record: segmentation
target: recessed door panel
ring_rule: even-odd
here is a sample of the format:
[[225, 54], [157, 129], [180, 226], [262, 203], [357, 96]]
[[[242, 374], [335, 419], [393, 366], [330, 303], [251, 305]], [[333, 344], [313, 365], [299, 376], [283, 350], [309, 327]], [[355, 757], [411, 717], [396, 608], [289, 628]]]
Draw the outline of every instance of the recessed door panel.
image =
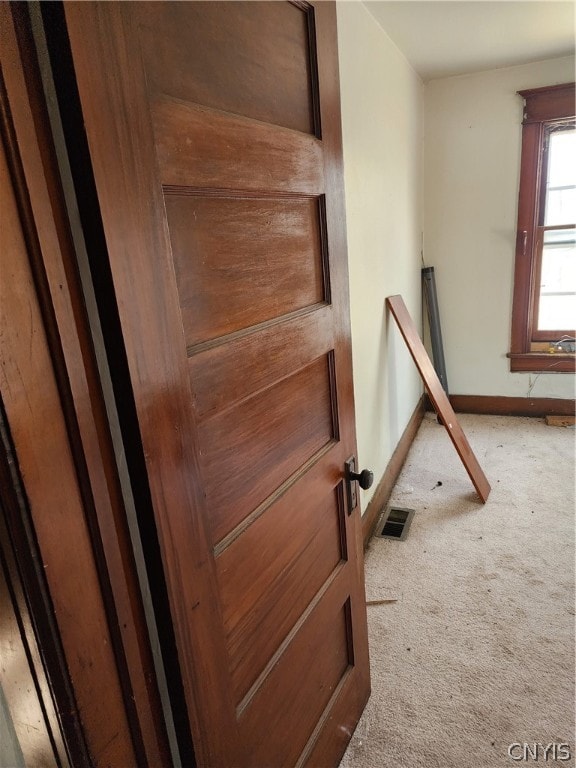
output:
[[230, 115], [214, 110], [162, 96], [154, 101], [151, 108], [161, 182], [167, 187], [185, 188], [189, 187], [219, 190], [269, 191], [274, 194], [280, 193], [311, 195], [321, 195], [324, 183], [322, 143], [311, 136], [276, 127], [245, 117]]
[[284, 2], [277, 8], [270, 8], [268, 4], [243, 0], [243, 4], [195, 1], [184, 13], [177, 4], [147, 3], [140, 16], [142, 48], [150, 89], [181, 99], [230, 113], [245, 115], [254, 119], [308, 133], [315, 132], [314, 104], [317, 100], [315, 81], [311, 79], [311, 58], [315, 59], [314, 38], [310, 26], [312, 15], [308, 9]]
[[214, 546], [249, 515], [306, 463], [310, 461], [333, 440], [335, 433], [331, 397], [331, 369], [328, 358], [323, 358], [234, 407], [203, 422], [199, 428], [200, 463]]
[[320, 200], [312, 198], [283, 199], [184, 195], [166, 195], [166, 209], [187, 346], [207, 341], [320, 303], [325, 299], [322, 242], [320, 230]]
[[[217, 576], [220, 584], [223, 618], [231, 664], [232, 677], [238, 704], [262, 672], [303, 613], [326, 583], [346, 555], [342, 548], [345, 534], [344, 502], [341, 485], [336, 491], [326, 484], [329, 489], [325, 497], [319, 499], [312, 515], [299, 495], [297, 488], [286, 493], [241, 535], [234, 540], [217, 558]], [[259, 553], [257, 558], [252, 557], [256, 547]], [[301, 539], [308, 541], [303, 549]]]
[[[344, 600], [341, 582], [337, 578], [305, 616], [305, 621], [286, 650], [274, 664], [270, 672], [247, 698], [239, 717], [253, 747], [251, 765], [293, 766], [303, 752], [319, 721], [332, 699], [336, 697], [353, 660], [351, 644], [352, 637], [349, 604]], [[259, 738], [261, 726], [255, 714], [261, 706], [267, 712], [268, 726], [278, 735], [273, 747], [268, 739]], [[330, 643], [326, 644], [322, 654], [315, 652], [316, 637], [320, 632], [330, 636]]]
[[283, 318], [281, 335], [275, 322], [268, 324], [257, 332], [251, 329], [228, 340], [223, 344], [218, 342], [203, 344], [188, 349], [190, 382], [193, 389], [195, 409], [200, 421], [261, 390], [267, 388], [290, 372], [302, 369], [334, 348], [334, 316], [333, 307], [325, 306], [290, 318]]

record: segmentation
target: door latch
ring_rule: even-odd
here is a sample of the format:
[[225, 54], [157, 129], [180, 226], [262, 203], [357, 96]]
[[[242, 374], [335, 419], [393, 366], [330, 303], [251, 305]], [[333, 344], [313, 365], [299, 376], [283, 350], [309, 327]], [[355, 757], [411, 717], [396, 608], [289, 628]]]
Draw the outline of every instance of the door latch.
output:
[[356, 462], [355, 457], [351, 456], [345, 463], [345, 475], [347, 498], [347, 503], [348, 515], [356, 508], [358, 501], [357, 496], [356, 481], [362, 489], [367, 490], [372, 486], [374, 477], [372, 471], [365, 469], [358, 473], [356, 471]]

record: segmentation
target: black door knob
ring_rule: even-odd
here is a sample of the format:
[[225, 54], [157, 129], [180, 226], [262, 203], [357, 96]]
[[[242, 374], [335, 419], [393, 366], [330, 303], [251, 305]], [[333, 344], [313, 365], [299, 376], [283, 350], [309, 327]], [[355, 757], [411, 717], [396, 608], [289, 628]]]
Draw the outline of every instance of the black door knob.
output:
[[363, 469], [360, 473], [350, 472], [350, 480], [357, 480], [360, 486], [363, 490], [367, 490], [372, 486], [374, 477], [373, 472], [367, 469]]
[[362, 489], [367, 490], [372, 486], [373, 480], [373, 473], [369, 470], [365, 469], [358, 473], [356, 471], [356, 460], [354, 456], [350, 456], [344, 463], [344, 475], [347, 499], [347, 511], [350, 516], [355, 508], [356, 509], [358, 502], [358, 497], [356, 484], [356, 480]]

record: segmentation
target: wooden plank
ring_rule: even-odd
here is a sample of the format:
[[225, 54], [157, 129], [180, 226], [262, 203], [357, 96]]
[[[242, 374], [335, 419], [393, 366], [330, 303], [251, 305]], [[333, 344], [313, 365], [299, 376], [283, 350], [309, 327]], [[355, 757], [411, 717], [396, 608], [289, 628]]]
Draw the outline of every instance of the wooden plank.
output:
[[370, 600], [366, 602], [367, 607], [368, 606], [378, 606], [386, 604], [390, 604], [398, 602], [398, 598], [391, 598], [389, 599]]
[[401, 295], [387, 297], [386, 303], [393, 315], [421, 376], [433, 406], [445, 427], [482, 502], [486, 502], [491, 489], [490, 485], [479, 464], [457, 419], [455, 413], [436, 373]]
[[546, 422], [548, 426], [559, 426], [563, 427], [574, 426], [576, 422], [576, 416], [568, 416], [546, 415]]

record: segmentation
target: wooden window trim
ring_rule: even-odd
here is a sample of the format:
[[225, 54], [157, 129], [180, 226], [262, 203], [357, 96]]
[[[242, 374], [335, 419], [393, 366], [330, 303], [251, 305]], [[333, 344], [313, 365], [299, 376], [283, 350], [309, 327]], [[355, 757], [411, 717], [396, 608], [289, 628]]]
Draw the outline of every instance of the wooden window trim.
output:
[[550, 353], [538, 349], [538, 342], [559, 338], [565, 331], [559, 332], [555, 337], [553, 331], [545, 334], [536, 330], [535, 321], [538, 300], [536, 287], [539, 270], [539, 218], [543, 181], [543, 140], [546, 126], [552, 122], [567, 122], [575, 116], [575, 83], [568, 83], [555, 86], [519, 91], [525, 102], [522, 136], [522, 147], [514, 280], [510, 359], [511, 372], [526, 371], [576, 372], [576, 355], [567, 353]]

